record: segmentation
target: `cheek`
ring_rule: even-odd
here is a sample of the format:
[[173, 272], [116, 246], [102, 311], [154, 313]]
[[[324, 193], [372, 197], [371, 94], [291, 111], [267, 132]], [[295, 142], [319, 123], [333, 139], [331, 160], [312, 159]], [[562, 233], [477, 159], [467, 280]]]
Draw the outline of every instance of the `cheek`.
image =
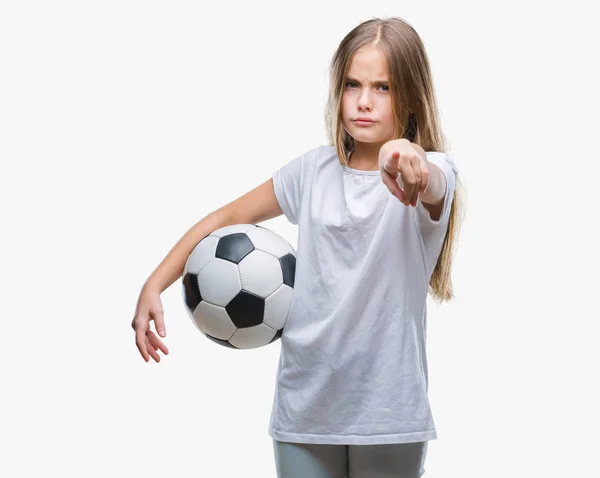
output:
[[385, 109], [385, 113], [382, 115], [384, 119], [385, 129], [385, 135], [390, 137], [393, 136], [394, 132], [395, 122], [393, 111], [391, 107], [386, 107]]
[[348, 118], [353, 114], [352, 109], [349, 100], [346, 98], [342, 98], [341, 105], [341, 119], [344, 124], [348, 123]]
[[341, 99], [341, 109], [343, 114], [346, 115], [349, 111], [349, 100], [348, 96], [344, 94]]
[[384, 114], [387, 123], [392, 125], [393, 126], [395, 120], [394, 119], [394, 115], [392, 106], [386, 103], [385, 108], [385, 116]]

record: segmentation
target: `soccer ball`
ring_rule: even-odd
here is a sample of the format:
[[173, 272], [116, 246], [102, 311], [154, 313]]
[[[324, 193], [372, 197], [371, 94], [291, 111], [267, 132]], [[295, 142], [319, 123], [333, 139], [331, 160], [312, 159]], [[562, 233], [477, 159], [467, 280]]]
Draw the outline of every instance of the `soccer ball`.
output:
[[263, 346], [280, 339], [289, 311], [293, 293], [296, 259], [296, 252], [291, 245], [276, 233], [261, 226], [250, 224], [236, 224], [217, 229], [201, 240], [195, 247], [186, 261], [182, 278], [182, 291], [186, 310], [196, 326], [206, 337], [220, 345], [238, 349], [249, 349]]

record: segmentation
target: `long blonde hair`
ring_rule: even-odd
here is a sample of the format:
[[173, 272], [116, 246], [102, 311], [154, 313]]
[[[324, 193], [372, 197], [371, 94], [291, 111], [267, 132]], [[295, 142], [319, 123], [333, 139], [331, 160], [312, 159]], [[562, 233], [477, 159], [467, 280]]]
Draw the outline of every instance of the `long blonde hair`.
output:
[[[348, 70], [353, 56], [360, 48], [371, 45], [376, 45], [386, 57], [389, 68], [389, 81], [395, 121], [394, 139], [405, 138], [420, 145], [425, 151], [446, 152], [446, 142], [441, 130], [435, 94], [427, 55], [421, 39], [413, 27], [400, 18], [395, 17], [386, 19], [374, 18], [359, 24], [344, 37], [333, 56], [330, 66], [329, 94], [325, 112], [325, 120], [329, 145], [335, 146], [341, 164], [348, 165], [348, 153], [354, 149], [354, 140], [343, 127], [341, 119], [341, 100]], [[449, 300], [454, 297], [451, 277], [451, 270], [454, 247], [464, 212], [463, 199], [464, 189], [459, 176], [455, 188], [447, 230], [439, 257], [429, 282], [429, 293], [440, 302]]]

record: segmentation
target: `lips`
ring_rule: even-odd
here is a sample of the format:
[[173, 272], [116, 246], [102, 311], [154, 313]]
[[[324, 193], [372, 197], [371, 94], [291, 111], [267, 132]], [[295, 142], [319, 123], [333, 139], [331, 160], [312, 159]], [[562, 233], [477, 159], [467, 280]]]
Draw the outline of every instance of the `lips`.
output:
[[360, 118], [356, 118], [354, 121], [371, 122], [375, 122], [372, 119], [363, 117], [358, 117]]

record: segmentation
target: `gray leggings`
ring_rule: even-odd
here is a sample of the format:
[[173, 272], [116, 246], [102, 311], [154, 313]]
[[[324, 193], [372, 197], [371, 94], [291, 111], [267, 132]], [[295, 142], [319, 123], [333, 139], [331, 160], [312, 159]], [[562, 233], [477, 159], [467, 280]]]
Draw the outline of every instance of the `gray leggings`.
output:
[[375, 445], [310, 444], [285, 442], [273, 440], [277, 474], [277, 478], [420, 478], [425, 472], [424, 465], [427, 447], [427, 442]]

